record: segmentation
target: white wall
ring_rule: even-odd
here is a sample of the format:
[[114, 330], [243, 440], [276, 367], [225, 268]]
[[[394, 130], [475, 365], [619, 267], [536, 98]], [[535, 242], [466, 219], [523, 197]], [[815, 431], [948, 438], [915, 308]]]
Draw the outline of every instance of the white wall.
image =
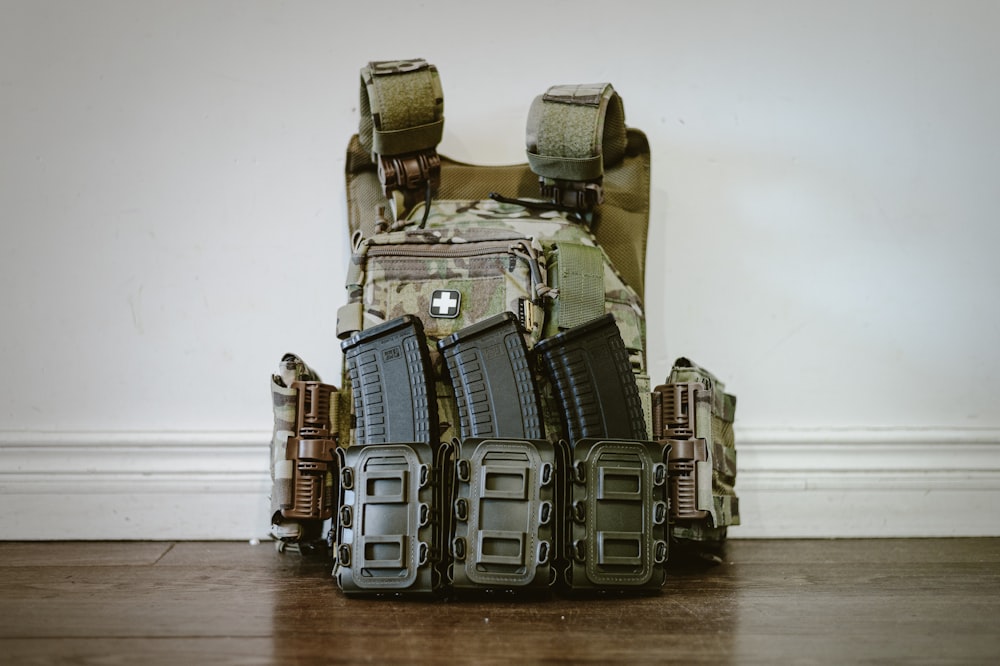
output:
[[340, 374], [334, 326], [345, 270], [343, 151], [357, 124], [358, 69], [369, 60], [420, 56], [439, 65], [446, 94], [445, 155], [483, 163], [523, 162], [523, 125], [529, 100], [552, 83], [610, 80], [625, 100], [627, 123], [646, 131], [653, 149], [653, 209], [647, 303], [653, 379], [663, 379], [674, 357], [687, 354], [719, 374], [737, 395], [744, 524], [733, 536], [888, 534], [1000, 534], [1000, 305], [998, 162], [1000, 158], [1000, 5], [994, 2], [814, 2], [690, 3], [504, 2], [486, 7], [467, 2], [379, 3], [277, 2], [3, 2], [0, 29], [0, 299], [3, 314], [0, 401], [0, 527], [7, 538], [98, 537], [171, 538], [254, 535], [262, 532], [270, 419], [267, 376], [282, 353], [295, 350], [332, 380]]

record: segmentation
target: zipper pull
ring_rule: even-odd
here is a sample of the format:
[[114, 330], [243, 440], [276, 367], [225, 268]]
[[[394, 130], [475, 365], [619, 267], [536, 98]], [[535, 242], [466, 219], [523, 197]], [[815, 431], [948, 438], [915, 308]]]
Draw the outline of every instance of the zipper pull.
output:
[[365, 271], [365, 267], [369, 245], [368, 241], [359, 229], [352, 234], [351, 241], [351, 257], [348, 267], [346, 283], [349, 294], [353, 290], [360, 290], [360, 286], [364, 279]]
[[523, 259], [528, 263], [532, 286], [532, 292], [533, 302], [537, 305], [541, 305], [541, 300], [545, 297], [554, 298], [556, 294], [552, 288], [546, 284], [545, 279], [543, 278], [537, 254], [534, 248], [529, 242], [523, 241], [519, 241], [510, 247], [510, 250], [517, 256]]

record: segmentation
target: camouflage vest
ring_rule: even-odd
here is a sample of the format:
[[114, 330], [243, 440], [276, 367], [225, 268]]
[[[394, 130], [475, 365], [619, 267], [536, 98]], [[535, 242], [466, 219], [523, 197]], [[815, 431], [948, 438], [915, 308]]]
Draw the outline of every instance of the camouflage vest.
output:
[[664, 581], [669, 541], [680, 539], [701, 547], [721, 544], [728, 525], [739, 523], [732, 428], [735, 400], [712, 375], [685, 361], [653, 392], [647, 374], [643, 295], [650, 184], [650, 150], [643, 132], [625, 126], [623, 102], [610, 84], [555, 86], [533, 100], [526, 125], [527, 164], [490, 167], [461, 163], [436, 153], [443, 129], [443, 96], [437, 69], [422, 60], [371, 63], [361, 70], [360, 129], [347, 146], [346, 173], [351, 259], [336, 331], [346, 358], [339, 389], [323, 382], [299, 357], [286, 355], [271, 382], [275, 419], [272, 441], [272, 533], [282, 545], [316, 544], [329, 523], [338, 580], [345, 593], [432, 593], [442, 589], [547, 589], [560, 579], [570, 590], [658, 588]]

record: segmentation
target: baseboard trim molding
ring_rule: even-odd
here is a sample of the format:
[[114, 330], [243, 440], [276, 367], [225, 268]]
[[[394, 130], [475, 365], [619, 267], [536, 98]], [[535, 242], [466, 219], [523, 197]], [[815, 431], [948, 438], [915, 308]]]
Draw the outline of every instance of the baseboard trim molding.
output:
[[0, 432], [0, 492], [4, 507], [0, 520], [3, 538], [10, 540], [154, 540], [249, 539], [267, 536], [270, 432], [252, 431], [200, 432], [6, 432]]
[[857, 429], [744, 429], [737, 432], [739, 456], [737, 491], [741, 499], [742, 526], [732, 529], [731, 535], [749, 538], [927, 537], [1000, 535], [1000, 433], [1000, 428], [887, 428]]
[[[150, 539], [175, 540], [263, 538], [267, 533], [269, 431], [190, 432], [44, 432], [0, 431], [0, 532], [6, 540], [95, 539]], [[766, 429], [738, 428], [739, 466], [738, 485], [743, 523], [729, 532], [733, 538], [1000, 536], [1000, 428]]]

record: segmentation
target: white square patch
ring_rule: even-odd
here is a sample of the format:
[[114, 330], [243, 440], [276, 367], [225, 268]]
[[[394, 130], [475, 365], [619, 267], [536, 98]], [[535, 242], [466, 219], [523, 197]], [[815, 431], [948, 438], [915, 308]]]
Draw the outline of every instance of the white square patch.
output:
[[437, 318], [457, 318], [459, 314], [461, 303], [461, 293], [454, 290], [435, 290], [432, 295], [430, 307], [430, 316]]

